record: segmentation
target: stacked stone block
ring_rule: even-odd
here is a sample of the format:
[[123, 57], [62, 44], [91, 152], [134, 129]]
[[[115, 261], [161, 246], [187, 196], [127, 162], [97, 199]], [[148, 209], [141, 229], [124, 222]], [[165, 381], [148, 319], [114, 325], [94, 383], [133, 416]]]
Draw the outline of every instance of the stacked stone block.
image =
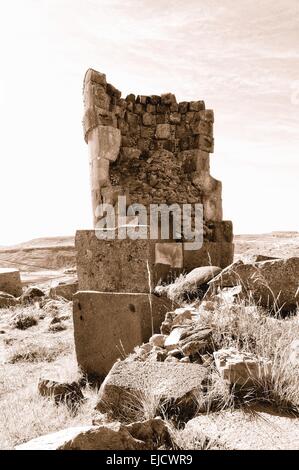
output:
[[210, 176], [209, 154], [214, 151], [213, 125], [214, 121], [213, 110], [206, 110], [204, 101], [194, 101], [177, 103], [175, 96], [169, 93], [158, 96], [136, 96], [131, 94], [121, 99], [121, 92], [107, 82], [104, 74], [89, 69], [86, 74], [84, 84], [85, 113], [83, 122], [85, 140], [89, 144], [93, 210], [95, 215], [97, 204], [113, 201], [119, 190], [130, 195], [130, 202], [137, 202], [146, 205], [153, 203], [203, 203], [205, 221], [222, 221], [221, 183]]
[[92, 202], [95, 228], [103, 215], [97, 211], [100, 204], [107, 203], [117, 207], [118, 195], [126, 195], [128, 205], [135, 203], [142, 204], [148, 208], [152, 204], [202, 204], [204, 220], [204, 242], [202, 248], [192, 251], [186, 250], [185, 238], [173, 233], [170, 240], [164, 240], [159, 236], [157, 240], [117, 240], [99, 240], [94, 230], [81, 230], [76, 233], [77, 264], [79, 291], [74, 298], [74, 324], [76, 350], [79, 365], [87, 372], [105, 375], [118, 357], [131, 352], [136, 345], [147, 341], [152, 333], [157, 332], [167, 310], [172, 308], [168, 301], [151, 294], [158, 281], [174, 269], [176, 273], [190, 270], [196, 267], [209, 264], [224, 267], [231, 263], [233, 258], [233, 235], [231, 221], [222, 221], [221, 182], [210, 176], [209, 156], [214, 150], [213, 126], [214, 115], [212, 110], [206, 110], [204, 101], [178, 102], [173, 94], [145, 96], [130, 94], [125, 99], [121, 97], [121, 92], [108, 83], [104, 74], [88, 69], [84, 81], [84, 96], [85, 112], [83, 122], [85, 140], [89, 147]]

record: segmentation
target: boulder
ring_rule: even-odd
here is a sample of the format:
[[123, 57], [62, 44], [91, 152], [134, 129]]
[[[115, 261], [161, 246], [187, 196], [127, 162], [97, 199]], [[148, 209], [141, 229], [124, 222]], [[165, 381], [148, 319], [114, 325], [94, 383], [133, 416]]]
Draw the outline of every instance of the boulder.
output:
[[192, 356], [196, 354], [203, 354], [207, 352], [211, 348], [212, 342], [212, 329], [206, 327], [196, 326], [195, 327], [191, 327], [184, 331], [184, 332], [179, 343], [179, 348], [185, 356]]
[[49, 296], [54, 299], [58, 297], [62, 297], [70, 301], [73, 299], [73, 295], [78, 291], [78, 281], [70, 281], [66, 282], [61, 282], [56, 286], [55, 286], [50, 289]]
[[164, 288], [167, 294], [170, 299], [184, 299], [194, 295], [202, 293], [202, 296], [205, 292], [207, 287], [206, 287], [208, 282], [221, 272], [221, 268], [214, 266], [203, 266], [194, 269], [185, 276], [186, 277], [182, 276], [175, 281], [174, 283], [169, 285]]
[[184, 307], [182, 308], [177, 308], [174, 312], [174, 319], [172, 323], [172, 327], [187, 324], [192, 320], [192, 309]]
[[264, 307], [277, 311], [288, 312], [295, 310], [299, 302], [299, 256], [285, 259], [277, 259], [252, 263], [245, 263], [240, 260], [224, 269], [219, 275], [209, 282], [209, 289], [207, 297], [219, 288], [241, 285], [248, 294], [252, 295], [253, 299]]
[[36, 302], [34, 301], [39, 301], [43, 296], [44, 298], [46, 294], [40, 289], [36, 287], [30, 287], [26, 289], [26, 290], [22, 295], [20, 299], [22, 303], [26, 304]]
[[5, 268], [0, 268], [0, 291], [10, 294], [16, 297], [17, 297], [21, 296], [22, 292], [22, 285], [20, 275], [20, 271], [15, 269]]
[[185, 280], [185, 284], [186, 288], [191, 288], [191, 289], [199, 287], [202, 285], [207, 283], [217, 275], [221, 272], [221, 268], [216, 266], [203, 266], [194, 269], [189, 273], [186, 275]]
[[113, 367], [100, 388], [99, 395], [99, 399], [96, 409], [101, 412], [108, 412], [119, 419], [123, 416], [128, 416], [128, 413], [132, 406], [136, 407], [138, 403], [143, 406], [154, 401], [157, 405], [162, 404], [165, 411], [170, 408], [175, 408], [176, 412], [184, 416], [192, 416], [196, 410], [196, 395], [203, 394], [203, 387], [207, 377], [207, 372], [205, 368], [197, 364], [189, 364], [162, 362], [134, 362], [128, 363], [122, 362], [118, 362]]
[[198, 310], [190, 306], [178, 308], [172, 311], [167, 313], [163, 322], [161, 326], [161, 333], [168, 335], [171, 331], [173, 327], [180, 326], [187, 326], [192, 323], [192, 319], [198, 319]]
[[183, 438], [185, 435], [189, 442], [200, 440], [203, 434], [209, 440], [211, 445], [214, 443], [227, 450], [290, 450], [299, 449], [299, 420], [290, 416], [278, 416], [273, 411], [265, 409], [249, 409], [249, 407], [247, 412], [238, 410], [232, 411], [223, 411], [219, 413], [203, 414], [189, 421], [182, 432]]
[[18, 303], [18, 300], [12, 295], [5, 292], [0, 291], [0, 308], [6, 308], [14, 306]]
[[227, 381], [230, 385], [234, 385], [243, 388], [250, 388], [267, 377], [271, 376], [272, 364], [267, 358], [257, 357], [250, 353], [240, 353], [236, 348], [228, 348], [219, 350], [213, 353], [215, 361], [216, 367], [223, 379]]
[[177, 327], [173, 329], [170, 334], [166, 339], [164, 345], [165, 348], [169, 351], [170, 351], [177, 348], [179, 344], [180, 340], [182, 336], [185, 331], [185, 328], [183, 327]]
[[162, 445], [169, 445], [170, 441], [170, 436], [168, 428], [165, 422], [160, 417], [142, 422], [133, 423], [127, 426], [121, 424], [117, 422], [99, 425], [74, 427], [65, 429], [58, 432], [39, 437], [18, 446], [14, 450], [109, 450], [113, 451], [118, 450], [152, 450]]

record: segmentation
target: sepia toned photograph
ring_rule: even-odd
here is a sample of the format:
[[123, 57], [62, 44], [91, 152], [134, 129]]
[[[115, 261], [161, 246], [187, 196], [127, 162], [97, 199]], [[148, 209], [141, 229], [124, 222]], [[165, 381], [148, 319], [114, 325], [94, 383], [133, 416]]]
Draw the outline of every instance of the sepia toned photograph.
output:
[[0, 0], [0, 125], [0, 451], [17, 451], [12, 455], [37, 455], [37, 451], [98, 451], [96, 461], [106, 466], [123, 465], [132, 468], [203, 464], [203, 458], [234, 456], [237, 452], [299, 450], [299, 164], [299, 0]]

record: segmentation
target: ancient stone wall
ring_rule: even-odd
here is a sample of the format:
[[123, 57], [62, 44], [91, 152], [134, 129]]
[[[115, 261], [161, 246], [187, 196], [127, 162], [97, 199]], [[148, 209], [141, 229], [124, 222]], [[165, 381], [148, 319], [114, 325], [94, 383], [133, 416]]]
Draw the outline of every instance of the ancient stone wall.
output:
[[[152, 204], [180, 205], [202, 203], [204, 216], [203, 243], [189, 251], [181, 221], [166, 238], [158, 227], [157, 236], [144, 239], [124, 238], [99, 239], [97, 230], [78, 230], [76, 236], [77, 267], [79, 290], [74, 299], [74, 334], [78, 362], [83, 371], [105, 375], [124, 349], [128, 354], [137, 345], [148, 340], [152, 333], [159, 333], [159, 326], [167, 311], [173, 308], [168, 299], [154, 295], [155, 287], [161, 282], [167, 282], [183, 272], [187, 272], [200, 266], [215, 265], [223, 268], [233, 261], [232, 222], [222, 220], [221, 183], [210, 176], [209, 155], [213, 150], [213, 111], [205, 109], [204, 101], [197, 101], [177, 103], [175, 96], [170, 93], [159, 96], [140, 96], [128, 95], [125, 99], [121, 98], [121, 92], [107, 82], [104, 74], [88, 69], [84, 82], [84, 136], [89, 148], [92, 201], [95, 228], [103, 215], [96, 210], [101, 204], [110, 203], [117, 210], [118, 196], [125, 194], [128, 206], [135, 202], [147, 207]], [[115, 224], [113, 231], [120, 228]]]
[[84, 126], [84, 135], [90, 150], [90, 164], [93, 207], [94, 214], [98, 204], [105, 202], [114, 203], [119, 193], [129, 196], [128, 204], [135, 202], [147, 205], [153, 203], [202, 203], [204, 208], [204, 216], [206, 227], [210, 221], [218, 222], [222, 221], [221, 183], [210, 176], [209, 154], [214, 148], [213, 129], [214, 115], [212, 110], [206, 110], [204, 101], [194, 101], [177, 103], [175, 96], [169, 93], [158, 96], [136, 96], [131, 94], [121, 99], [121, 92], [107, 82], [104, 74], [88, 69], [84, 82], [84, 101], [85, 105]]

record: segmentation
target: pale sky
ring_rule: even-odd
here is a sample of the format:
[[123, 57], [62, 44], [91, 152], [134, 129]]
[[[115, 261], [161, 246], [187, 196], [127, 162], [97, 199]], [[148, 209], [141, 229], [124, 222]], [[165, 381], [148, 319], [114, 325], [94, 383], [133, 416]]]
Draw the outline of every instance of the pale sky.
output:
[[90, 228], [92, 223], [88, 166], [88, 151], [83, 139], [81, 123], [83, 111], [82, 84], [85, 71], [89, 66], [107, 74], [107, 80], [126, 94], [158, 94], [170, 91], [176, 94], [178, 101], [204, 99], [207, 107], [215, 111], [215, 153], [211, 155], [211, 174], [223, 182], [224, 219], [233, 220], [235, 233], [257, 233], [275, 230], [299, 230], [298, 204], [299, 94], [299, 0], [5, 0], [0, 0], [0, 124], [1, 128], [0, 151], [0, 245], [7, 245], [42, 236], [70, 235], [80, 228]]

